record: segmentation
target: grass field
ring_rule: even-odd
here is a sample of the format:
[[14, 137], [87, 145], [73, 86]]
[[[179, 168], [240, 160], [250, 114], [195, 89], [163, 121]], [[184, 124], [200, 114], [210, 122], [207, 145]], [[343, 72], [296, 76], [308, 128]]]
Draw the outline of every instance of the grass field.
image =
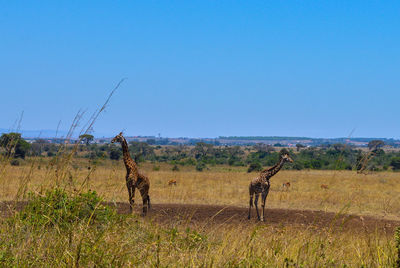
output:
[[[157, 223], [148, 218], [133, 215], [111, 218], [108, 222], [97, 225], [89, 225], [87, 221], [79, 221], [64, 229], [56, 226], [49, 228], [28, 226], [17, 217], [1, 220], [0, 251], [0, 264], [8, 266], [129, 266], [232, 267], [274, 267], [278, 266], [293, 267], [349, 266], [386, 267], [395, 265], [397, 255], [393, 234], [363, 229], [362, 225], [359, 230], [332, 230], [302, 226], [235, 223], [209, 223], [205, 225], [187, 222]], [[271, 179], [272, 187], [267, 200], [267, 208], [320, 210], [372, 216], [400, 221], [400, 174], [391, 172], [383, 172], [361, 175], [351, 171], [281, 171]], [[31, 191], [39, 193], [58, 184], [72, 192], [79, 190], [83, 184], [83, 191], [93, 189], [106, 201], [127, 201], [127, 192], [125, 184], [125, 171], [122, 161], [106, 161], [94, 166], [86, 160], [74, 159], [60, 176], [44, 159], [29, 159], [21, 166], [5, 165], [1, 177], [0, 200], [23, 199], [24, 193]], [[247, 173], [244, 168], [234, 168], [227, 166], [216, 166], [202, 172], [195, 171], [194, 167], [179, 167], [181, 171], [172, 171], [169, 164], [142, 163], [141, 168], [151, 179], [151, 197], [154, 204], [172, 203], [179, 204], [212, 204], [248, 207], [248, 183], [257, 173]], [[177, 180], [177, 186], [168, 186], [169, 179]], [[289, 190], [281, 185], [285, 182], [291, 182]], [[321, 188], [322, 184], [328, 185], [328, 189]], [[140, 203], [138, 192], [136, 200]]]
[[[345, 208], [350, 213], [362, 215], [371, 215], [393, 219], [400, 220], [400, 174], [393, 172], [378, 172], [367, 175], [359, 174], [353, 171], [287, 171], [283, 170], [271, 179], [271, 190], [267, 200], [267, 206], [272, 208], [305, 209], [329, 211], [336, 212]], [[245, 168], [234, 168], [227, 166], [216, 166], [202, 172], [195, 171], [194, 167], [180, 167], [180, 171], [172, 171], [172, 166], [165, 164], [159, 164], [143, 163], [140, 168], [151, 178], [151, 196], [154, 203], [211, 204], [242, 206], [248, 206], [248, 187], [250, 180], [259, 173], [247, 173]], [[125, 184], [125, 169], [122, 161], [107, 161], [89, 170], [87, 169], [90, 163], [80, 162], [68, 171], [66, 179], [71, 181], [75, 188], [79, 188], [83, 181], [87, 179], [86, 187], [96, 191], [107, 201], [127, 201], [127, 192]], [[21, 167], [7, 166], [0, 191], [0, 200], [12, 200], [16, 195], [21, 181], [29, 180], [28, 189], [32, 191], [39, 191], [44, 187], [54, 185], [53, 174], [46, 169], [46, 163], [42, 164], [40, 169], [37, 168], [39, 162], [35, 162], [33, 169], [29, 163]], [[177, 186], [171, 186], [167, 184], [170, 179], [177, 180]], [[285, 182], [291, 182], [289, 190], [281, 185]], [[328, 186], [328, 190], [321, 188], [323, 184]], [[154, 171], [154, 166], [160, 167], [159, 171]], [[140, 202], [140, 195], [135, 198]]]

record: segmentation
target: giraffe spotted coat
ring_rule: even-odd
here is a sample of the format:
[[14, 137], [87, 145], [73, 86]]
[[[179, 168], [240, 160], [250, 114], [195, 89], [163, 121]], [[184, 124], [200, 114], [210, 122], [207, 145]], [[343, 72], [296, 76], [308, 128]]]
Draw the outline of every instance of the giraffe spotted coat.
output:
[[[280, 171], [280, 170], [286, 162], [293, 162], [288, 153], [286, 153], [281, 155], [278, 163], [272, 167], [268, 169], [263, 170], [258, 177], [254, 178], [251, 182], [249, 186], [249, 192], [250, 198], [249, 203], [248, 220], [251, 216], [251, 209], [253, 205], [253, 196], [255, 197], [254, 201], [254, 205], [256, 209], [258, 220], [264, 221], [264, 216], [265, 202], [269, 192], [270, 186], [270, 178]], [[258, 201], [260, 194], [262, 199], [261, 201], [262, 209], [262, 214], [260, 219], [258, 208]]]
[[150, 183], [149, 178], [140, 172], [139, 171], [136, 163], [131, 157], [128, 148], [127, 140], [123, 137], [122, 132], [116, 136], [112, 139], [111, 143], [120, 142], [123, 150], [123, 158], [125, 166], [127, 171], [126, 176], [126, 183], [128, 191], [129, 197], [130, 211], [132, 212], [135, 196], [135, 191], [137, 187], [141, 195], [143, 203], [143, 215], [147, 215], [147, 210], [150, 209], [150, 198], [149, 193]]

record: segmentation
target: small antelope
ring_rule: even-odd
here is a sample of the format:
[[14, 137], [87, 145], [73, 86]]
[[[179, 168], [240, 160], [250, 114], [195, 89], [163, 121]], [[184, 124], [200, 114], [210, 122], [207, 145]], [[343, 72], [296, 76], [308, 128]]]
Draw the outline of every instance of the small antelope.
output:
[[323, 183], [320, 187], [322, 188], [320, 189], [329, 189], [328, 185], [324, 184]]
[[289, 189], [291, 185], [290, 182], [286, 182], [282, 184], [283, 188], [285, 188]]
[[168, 181], [168, 185], [170, 186], [175, 185], [175, 187], [177, 183], [176, 180], [172, 179]]

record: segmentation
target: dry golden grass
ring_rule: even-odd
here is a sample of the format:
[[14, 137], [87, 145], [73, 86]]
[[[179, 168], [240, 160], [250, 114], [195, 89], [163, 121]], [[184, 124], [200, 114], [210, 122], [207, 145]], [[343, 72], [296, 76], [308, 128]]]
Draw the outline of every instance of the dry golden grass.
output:
[[120, 221], [114, 221], [99, 228], [91, 227], [84, 224], [73, 225], [70, 229], [60, 231], [56, 228], [42, 229], [29, 228], [16, 221], [12, 228], [0, 221], [0, 254], [0, 263], [5, 266], [64, 267], [183, 267], [342, 267], [393, 267], [396, 259], [393, 239], [386, 236], [381, 237], [373, 233], [353, 234], [348, 232], [336, 233], [306, 229], [302, 230], [288, 226], [269, 226], [223, 225], [203, 230], [197, 227], [179, 226], [161, 226], [150, 224], [144, 219], [133, 216]]
[[[267, 208], [279, 208], [321, 210], [336, 212], [346, 207], [348, 213], [377, 216], [392, 219], [400, 220], [400, 173], [390, 172], [379, 172], [367, 175], [358, 174], [353, 171], [288, 171], [282, 170], [271, 179], [271, 190], [267, 200]], [[202, 172], [195, 171], [194, 167], [180, 167], [180, 171], [171, 171], [172, 166], [167, 164], [157, 164], [161, 170], [153, 171], [154, 164], [144, 163], [139, 166], [151, 179], [151, 188], [150, 193], [153, 203], [215, 204], [246, 207], [248, 203], [248, 185], [250, 180], [259, 173], [247, 173], [244, 168], [221, 166], [212, 167]], [[67, 180], [73, 182], [74, 187], [78, 189], [89, 173], [88, 183], [85, 187], [95, 190], [108, 201], [127, 201], [127, 192], [125, 184], [125, 169], [122, 161], [105, 161], [97, 166], [89, 165], [89, 161], [77, 159], [67, 175]], [[27, 190], [36, 191], [55, 184], [54, 177], [47, 169], [47, 162], [37, 160], [32, 170], [29, 163], [19, 167], [7, 166], [4, 176], [0, 180], [0, 200], [13, 200], [22, 181], [29, 180]], [[290, 182], [290, 189], [286, 189], [281, 185], [286, 182]], [[177, 185], [168, 185], [168, 180], [177, 180]], [[137, 191], [135, 199], [140, 200], [140, 196]], [[328, 189], [320, 188], [323, 184], [327, 185]], [[91, 166], [90, 171], [86, 168]]]
[[[355, 233], [348, 231], [333, 231], [311, 227], [291, 226], [233, 224], [227, 223], [208, 226], [169, 223], [161, 226], [146, 219], [133, 215], [113, 220], [102, 226], [89, 226], [86, 221], [78, 223], [65, 231], [55, 228], [29, 228], [16, 218], [12, 221], [0, 220], [0, 265], [11, 266], [118, 266], [123, 267], [138, 266], [151, 267], [158, 266], [181, 267], [300, 267], [351, 266], [384, 267], [393, 266], [396, 260], [394, 237], [361, 229]], [[400, 177], [398, 173], [386, 172], [362, 175], [349, 171], [281, 171], [271, 179], [272, 187], [267, 202], [267, 207], [276, 208], [323, 210], [337, 212], [348, 206], [349, 213], [399, 219], [400, 205]], [[218, 204], [223, 205], [248, 206], [248, 183], [257, 173], [247, 173], [244, 168], [218, 166], [202, 172], [195, 171], [193, 167], [180, 167], [180, 171], [172, 171], [172, 166], [167, 164], [157, 164], [161, 170], [153, 170], [154, 164], [145, 163], [140, 166], [151, 179], [151, 195], [153, 203]], [[96, 166], [83, 159], [74, 159], [63, 180], [63, 186], [78, 189], [83, 185], [98, 192], [105, 200], [126, 202], [125, 169], [122, 161], [105, 161]], [[50, 188], [57, 183], [55, 171], [45, 159], [30, 159], [18, 167], [7, 165], [0, 178], [0, 200], [13, 200], [17, 195], [20, 199], [25, 191], [39, 192], [46, 188]], [[290, 189], [282, 188], [284, 182], [290, 182]], [[176, 185], [167, 185], [170, 179], [176, 180]], [[328, 185], [328, 189], [321, 189], [322, 184]]]

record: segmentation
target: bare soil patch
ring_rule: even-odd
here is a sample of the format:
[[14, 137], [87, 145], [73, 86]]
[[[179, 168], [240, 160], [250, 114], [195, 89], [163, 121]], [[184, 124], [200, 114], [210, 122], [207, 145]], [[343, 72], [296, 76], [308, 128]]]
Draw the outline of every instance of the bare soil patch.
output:
[[[345, 231], [360, 232], [377, 232], [392, 235], [396, 227], [400, 225], [400, 221], [389, 220], [381, 218], [344, 214], [338, 214], [330, 212], [307, 210], [275, 209], [266, 209], [265, 212], [266, 217], [265, 222], [257, 222], [255, 209], [252, 212], [252, 219], [248, 220], [247, 217], [248, 209], [243, 207], [212, 205], [174, 204], [153, 204], [147, 216], [154, 222], [165, 224], [178, 224], [183, 223], [207, 225], [226, 224], [240, 224], [251, 225], [264, 224], [280, 226], [294, 225], [302, 228], [315, 229], [337, 229]], [[13, 211], [20, 211], [26, 204], [26, 202], [0, 202], [0, 216], [5, 217], [10, 216]], [[118, 213], [123, 214], [129, 214], [129, 203], [118, 202], [116, 203], [105, 203], [108, 205], [117, 209]], [[134, 213], [140, 213], [141, 205], [136, 204]]]

